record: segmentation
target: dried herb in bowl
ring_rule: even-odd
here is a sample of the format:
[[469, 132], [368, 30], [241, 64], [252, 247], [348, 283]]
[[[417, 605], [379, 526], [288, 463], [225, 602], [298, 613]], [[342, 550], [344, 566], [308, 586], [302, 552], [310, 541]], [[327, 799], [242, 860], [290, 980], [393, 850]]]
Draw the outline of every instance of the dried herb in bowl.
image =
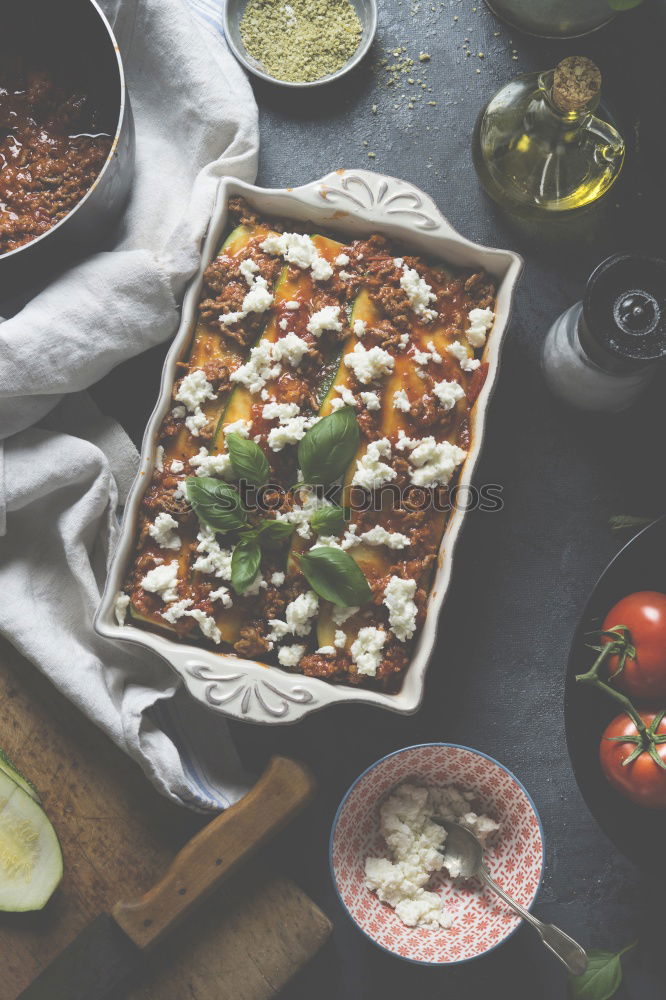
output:
[[295, 83], [311, 83], [338, 71], [354, 56], [361, 38], [362, 26], [350, 0], [290, 0], [250, 0], [240, 23], [241, 36], [248, 54], [259, 62], [267, 73], [277, 79]]

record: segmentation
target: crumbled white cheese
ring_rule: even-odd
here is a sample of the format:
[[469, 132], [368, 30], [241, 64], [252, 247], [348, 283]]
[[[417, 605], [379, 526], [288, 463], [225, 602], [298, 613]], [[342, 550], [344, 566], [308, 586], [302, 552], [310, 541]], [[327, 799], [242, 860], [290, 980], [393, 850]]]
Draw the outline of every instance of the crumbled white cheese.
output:
[[477, 835], [484, 846], [500, 827], [496, 822], [485, 815], [478, 816], [468, 808], [474, 793], [460, 791], [452, 786], [425, 788], [406, 783], [397, 788], [385, 799], [380, 809], [380, 830], [392, 858], [367, 857], [365, 865], [366, 885], [382, 901], [395, 908], [397, 916], [408, 926], [440, 927], [449, 928], [453, 925], [454, 914], [444, 908], [441, 896], [426, 888], [432, 873], [445, 869], [453, 879], [460, 874], [446, 854], [446, 831], [435, 819], [461, 823]]
[[335, 647], [331, 645], [324, 645], [315, 650], [316, 654], [327, 656], [333, 656], [337, 655], [337, 651]]
[[262, 411], [262, 417], [266, 420], [272, 420], [276, 419], [281, 421], [285, 421], [290, 419], [297, 415], [300, 411], [299, 405], [295, 403], [279, 403], [274, 401], [263, 406]]
[[164, 446], [158, 445], [156, 449], [155, 458], [155, 469], [160, 472], [162, 472], [164, 467], [163, 463], [164, 457]]
[[402, 268], [404, 264], [404, 262], [403, 258], [397, 257], [393, 259], [394, 266], [398, 268]]
[[444, 380], [433, 385], [433, 393], [446, 412], [454, 407], [457, 401], [465, 397], [465, 392], [461, 385], [454, 381], [448, 381]]
[[346, 607], [333, 606], [331, 613], [333, 621], [336, 625], [342, 625], [350, 618], [360, 610], [360, 608], [355, 606]]
[[283, 585], [285, 580], [285, 573], [277, 571], [272, 574], [270, 579], [270, 583], [275, 587], [279, 587]]
[[289, 646], [285, 646], [279, 649], [277, 656], [280, 664], [286, 667], [296, 667], [305, 652], [305, 645], [294, 644]]
[[185, 419], [185, 425], [192, 436], [197, 438], [200, 434], [200, 431], [204, 429], [208, 423], [208, 419], [200, 407], [197, 407], [194, 412]]
[[417, 585], [414, 579], [405, 579], [392, 575], [385, 589], [383, 602], [389, 612], [389, 626], [398, 639], [403, 642], [410, 640], [416, 629], [417, 607], [413, 600]]
[[340, 253], [335, 259], [334, 263], [335, 261], [336, 266], [343, 267], [347, 266], [350, 262], [350, 259], [348, 255], [344, 253]]
[[196, 412], [204, 402], [217, 398], [213, 388], [206, 378], [204, 373], [201, 369], [197, 369], [184, 376], [177, 391], [176, 400], [184, 404], [190, 412]]
[[407, 393], [403, 388], [394, 392], [393, 399], [393, 408], [406, 412], [410, 412], [411, 406]]
[[253, 596], [259, 593], [260, 589], [266, 589], [268, 585], [260, 571], [255, 578], [243, 592], [243, 596]]
[[346, 634], [343, 630], [336, 629], [334, 635], [334, 641], [333, 645], [338, 649], [344, 649], [346, 644], [347, 639]]
[[286, 331], [288, 328], [288, 321], [284, 318], [282, 318], [279, 322], [279, 327], [282, 331]]
[[447, 441], [436, 442], [434, 437], [430, 436], [420, 439], [414, 439], [407, 437], [401, 429], [395, 447], [401, 451], [410, 450], [409, 459], [414, 468], [410, 474], [411, 482], [416, 486], [427, 487], [448, 484], [455, 470], [464, 460], [467, 453], [458, 446]]
[[117, 623], [122, 627], [125, 623], [127, 610], [130, 603], [130, 596], [121, 591], [116, 594], [114, 605], [114, 612]]
[[179, 526], [177, 521], [168, 513], [162, 512], [157, 515], [154, 523], [149, 526], [148, 531], [149, 535], [154, 539], [161, 548], [177, 550], [181, 545], [181, 540], [177, 532]]
[[446, 347], [447, 352], [458, 360], [462, 371], [469, 372], [476, 370], [480, 365], [480, 360], [469, 357], [468, 352], [464, 345], [459, 341], [455, 341]]
[[326, 280], [332, 276], [332, 269], [328, 262], [320, 257], [314, 244], [308, 236], [295, 233], [281, 233], [283, 234], [269, 236], [260, 245], [261, 249], [268, 254], [280, 256], [286, 261], [302, 269], [311, 268], [314, 280]]
[[171, 413], [174, 420], [179, 420], [185, 417], [187, 411], [185, 406], [181, 405], [177, 405], [172, 408]]
[[175, 625], [177, 621], [185, 615], [187, 609], [191, 607], [193, 603], [192, 599], [185, 598], [170, 604], [160, 615], [170, 624]]
[[300, 595], [286, 607], [285, 614], [286, 623], [292, 633], [296, 635], [306, 635], [310, 633], [312, 626], [310, 619], [317, 615], [319, 607], [319, 599], [313, 591], [307, 591]]
[[276, 419], [280, 422], [277, 427], [270, 429], [268, 436], [268, 445], [274, 451], [279, 452], [287, 445], [296, 443], [304, 437], [306, 432], [319, 418], [315, 415], [311, 416], [299, 415], [300, 407], [294, 403], [280, 403], [274, 402], [265, 405], [262, 410], [263, 417], [268, 420]]
[[220, 601], [225, 609], [233, 606], [233, 601], [229, 590], [226, 586], [221, 586], [215, 590], [213, 590], [209, 593], [208, 598], [211, 601]]
[[221, 633], [214, 619], [206, 614], [200, 609], [186, 610], [184, 615], [194, 619], [197, 623], [203, 635], [207, 638], [211, 639], [215, 644], [219, 644], [222, 638]]
[[469, 311], [468, 318], [470, 326], [465, 332], [466, 337], [470, 345], [475, 348], [479, 348], [483, 347], [486, 341], [488, 331], [491, 329], [494, 321], [494, 312], [488, 308], [475, 308]]
[[225, 435], [232, 433], [238, 434], [240, 436], [245, 439], [249, 438], [252, 427], [252, 421], [241, 418], [222, 427]]
[[357, 380], [363, 384], [367, 384], [392, 372], [394, 368], [394, 358], [386, 351], [378, 346], [371, 347], [368, 351], [361, 343], [357, 342], [353, 351], [346, 354], [344, 360], [345, 365], [352, 370]]
[[361, 319], [355, 319], [353, 323], [352, 328], [354, 335], [360, 338], [364, 338], [367, 328], [367, 324], [365, 320]]
[[289, 311], [296, 311], [299, 309], [300, 305], [299, 301], [295, 300], [289, 300], [284, 303], [286, 309]]
[[[371, 545], [385, 545], [392, 549], [402, 549], [410, 544], [409, 537], [399, 532], [392, 532], [388, 531], [382, 526], [378, 524], [358, 536], [352, 535], [352, 544], [364, 542]], [[349, 547], [343, 540], [343, 548]]]
[[358, 402], [352, 391], [344, 384], [338, 384], [334, 386], [334, 390], [339, 393], [343, 405], [349, 406], [354, 408], [358, 407]]
[[284, 512], [276, 511], [276, 520], [285, 521], [294, 525], [299, 536], [307, 540], [312, 537], [312, 530], [310, 526], [310, 520], [315, 512], [323, 507], [332, 506], [331, 500], [318, 496], [316, 492], [306, 488], [299, 490], [299, 502], [294, 504], [292, 510]]
[[427, 366], [431, 361], [437, 364], [442, 363], [442, 357], [435, 345], [432, 341], [429, 341], [426, 346], [426, 350], [422, 351], [418, 349], [414, 349], [413, 357], [416, 364], [420, 366]]
[[281, 367], [275, 360], [273, 353], [273, 345], [266, 339], [262, 339], [256, 346], [251, 349], [248, 361], [230, 374], [230, 381], [244, 384], [252, 394], [259, 393], [269, 379], [275, 379], [280, 375]]
[[176, 559], [171, 562], [159, 565], [150, 570], [142, 579], [140, 585], [144, 591], [159, 595], [166, 605], [177, 599], [177, 588], [179, 563]]
[[178, 474], [184, 471], [184, 463], [179, 460], [172, 460], [170, 468], [170, 471], [175, 474]]
[[340, 311], [340, 306], [327, 305], [315, 312], [310, 318], [307, 325], [307, 330], [318, 339], [324, 331], [342, 331], [342, 323], [339, 317]]
[[220, 323], [225, 326], [229, 326], [243, 319], [250, 313], [262, 313], [269, 309], [273, 302], [273, 295], [268, 286], [266, 279], [255, 273], [249, 274], [245, 272], [244, 276], [250, 286], [243, 300], [241, 310], [222, 314], [218, 318]]
[[253, 285], [254, 276], [258, 273], [259, 269], [258, 265], [252, 260], [248, 258], [248, 259], [242, 261], [239, 266], [239, 272], [249, 286]]
[[405, 291], [411, 307], [415, 314], [425, 322], [429, 322], [437, 316], [437, 312], [427, 307], [437, 299], [430, 285], [413, 269], [404, 264], [400, 281], [400, 286]]
[[195, 474], [200, 477], [205, 477], [226, 476], [231, 470], [231, 465], [229, 455], [225, 453], [214, 455], [209, 455], [206, 447], [201, 447], [198, 454], [189, 459], [189, 465], [195, 470]]
[[220, 579], [231, 580], [231, 568], [232, 550], [222, 549], [217, 541], [214, 530], [202, 523], [197, 538], [198, 544], [196, 550], [200, 554], [193, 564], [193, 570], [214, 575]]
[[273, 346], [272, 354], [275, 362], [285, 362], [294, 367], [299, 366], [305, 354], [309, 352], [310, 348], [306, 341], [299, 337], [293, 332], [290, 331], [283, 337], [278, 340]]
[[396, 478], [397, 473], [387, 464], [381, 461], [381, 458], [391, 458], [391, 443], [386, 437], [369, 443], [366, 452], [357, 462], [356, 470], [352, 480], [352, 485], [360, 486], [368, 490], [372, 490]]
[[371, 626], [365, 626], [359, 630], [357, 639], [352, 643], [350, 652], [353, 661], [356, 665], [358, 674], [374, 676], [381, 661], [381, 652], [386, 640], [386, 632]]
[[381, 406], [380, 398], [377, 393], [372, 391], [360, 392], [360, 398], [365, 404], [367, 409], [370, 411], [380, 410]]
[[402, 350], [407, 347], [410, 341], [410, 337], [409, 333], [402, 333], [399, 339], [399, 348]]

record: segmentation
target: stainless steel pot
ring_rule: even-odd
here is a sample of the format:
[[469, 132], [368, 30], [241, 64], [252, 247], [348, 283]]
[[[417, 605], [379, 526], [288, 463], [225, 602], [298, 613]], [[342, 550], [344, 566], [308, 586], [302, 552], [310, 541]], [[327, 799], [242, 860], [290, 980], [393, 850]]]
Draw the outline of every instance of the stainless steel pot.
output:
[[[109, 22], [95, 0], [22, 0], [18, 8], [23, 24], [27, 19], [38, 37], [49, 39], [51, 48], [65, 59], [80, 59], [94, 90], [94, 98], [101, 110], [107, 131], [114, 136], [110, 152], [99, 174], [85, 195], [64, 218], [36, 239], [0, 256], [0, 301], [29, 285], [41, 283], [53, 272], [94, 244], [99, 244], [109, 228], [118, 218], [128, 196], [133, 175], [135, 142], [133, 121], [120, 52]], [[3, 15], [11, 24], [12, 10], [18, 10], [12, 4], [4, 7]]]

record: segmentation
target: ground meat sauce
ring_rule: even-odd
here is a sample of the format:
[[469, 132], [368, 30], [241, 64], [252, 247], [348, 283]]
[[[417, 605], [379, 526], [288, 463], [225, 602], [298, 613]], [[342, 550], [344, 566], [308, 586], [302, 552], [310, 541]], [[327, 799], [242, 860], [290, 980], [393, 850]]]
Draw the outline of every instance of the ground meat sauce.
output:
[[[486, 273], [454, 271], [403, 252], [380, 234], [345, 245], [315, 243], [334, 269], [331, 277], [315, 281], [309, 271], [261, 248], [267, 236], [291, 231], [295, 225], [260, 218], [243, 200], [231, 199], [232, 235], [205, 272], [197, 328], [187, 361], [179, 363], [172, 404], [160, 428], [157, 464], [144, 496], [137, 533], [136, 554], [125, 583], [134, 622], [149, 628], [168, 629], [170, 636], [332, 681], [395, 692], [410, 661], [414, 638], [403, 642], [393, 629], [384, 595], [392, 577], [415, 582], [412, 612], [416, 634], [425, 620], [429, 588], [456, 478], [429, 487], [415, 485], [408, 451], [397, 449], [398, 425], [409, 438], [451, 442], [466, 450], [470, 443], [472, 407], [486, 379], [488, 364], [473, 361], [468, 371], [445, 347], [456, 340], [464, 344], [470, 309], [494, 309], [495, 286]], [[375, 504], [354, 504], [354, 490], [366, 496], [362, 487], [351, 487], [349, 529], [359, 536], [378, 526], [407, 537], [397, 548], [366, 544], [373, 554], [368, 562], [357, 558], [370, 587], [372, 599], [329, 632], [321, 653], [316, 625], [336, 618], [322, 599], [317, 616], [302, 629], [276, 639], [272, 625], [289, 618], [288, 607], [311, 588], [298, 568], [298, 555], [318, 539], [307, 525], [285, 542], [262, 550], [260, 575], [244, 596], [233, 592], [228, 565], [193, 567], [206, 548], [197, 516], [188, 503], [184, 481], [198, 472], [200, 461], [225, 452], [224, 435], [218, 430], [244, 413], [249, 437], [261, 447], [270, 465], [269, 487], [264, 490], [262, 511], [248, 502], [248, 524], [256, 529], [266, 519], [298, 517], [303, 499], [294, 485], [298, 479], [297, 448], [291, 443], [276, 451], [270, 444], [278, 419], [263, 415], [265, 403], [298, 404], [300, 416], [313, 419], [337, 394], [329, 388], [340, 371], [354, 399], [362, 446], [388, 436], [393, 448], [388, 462], [395, 478], [374, 492]], [[390, 406], [382, 377], [365, 384], [341, 360], [357, 339], [367, 351], [376, 346], [389, 353], [412, 377], [409, 413]], [[239, 389], [233, 374], [248, 361], [253, 344], [278, 341], [288, 333], [297, 335], [307, 348], [298, 364], [282, 362], [260, 390]], [[435, 317], [430, 326], [419, 325], [410, 296], [401, 279], [405, 268], [413, 268], [433, 290]], [[364, 628], [380, 629], [386, 636], [374, 673], [360, 673], [351, 640]], [[165, 608], [163, 595], [143, 586], [147, 573], [178, 560], [177, 580]], [[199, 423], [191, 424], [195, 401], [182, 396], [183, 380], [194, 371], [202, 373], [214, 398], [201, 402]], [[244, 300], [255, 279], [263, 282], [275, 299], [267, 310], [244, 313]], [[433, 389], [444, 380], [461, 385], [465, 396], [452, 407], [444, 407]], [[309, 330], [312, 315], [337, 306], [341, 329]], [[374, 312], [361, 331], [354, 329], [352, 307], [367, 293]], [[426, 364], [417, 354], [431, 336], [440, 336], [440, 353]], [[160, 514], [170, 515], [178, 541], [161, 538], [155, 522]], [[230, 553], [238, 538], [219, 533], [214, 543]], [[380, 409], [366, 405], [361, 394], [371, 392], [383, 397]], [[304, 646], [304, 654], [279, 660], [278, 653], [292, 646]], [[346, 646], [330, 646], [336, 629], [346, 631]], [[182, 610], [166, 621], [163, 614], [182, 605]], [[230, 477], [222, 469], [202, 473]], [[230, 313], [240, 314], [232, 323], [224, 318]], [[352, 557], [361, 550], [352, 545], [347, 550]]]
[[99, 173], [110, 151], [112, 138], [101, 131], [97, 114], [86, 94], [74, 89], [74, 84], [45, 69], [14, 56], [9, 57], [0, 49], [0, 254], [6, 253], [31, 241], [48, 230], [68, 213], [83, 197]]

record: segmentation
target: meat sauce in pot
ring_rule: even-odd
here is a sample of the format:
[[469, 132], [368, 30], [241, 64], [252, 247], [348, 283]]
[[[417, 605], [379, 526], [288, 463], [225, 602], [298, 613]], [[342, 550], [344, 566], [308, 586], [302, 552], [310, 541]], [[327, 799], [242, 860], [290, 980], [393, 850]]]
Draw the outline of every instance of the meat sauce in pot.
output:
[[9, 252], [39, 237], [71, 211], [87, 192], [102, 169], [111, 148], [112, 136], [102, 129], [99, 114], [85, 88], [85, 82], [66, 71], [56, 71], [39, 54], [22, 56], [8, 53], [4, 45], [0, 51], [0, 255]]

